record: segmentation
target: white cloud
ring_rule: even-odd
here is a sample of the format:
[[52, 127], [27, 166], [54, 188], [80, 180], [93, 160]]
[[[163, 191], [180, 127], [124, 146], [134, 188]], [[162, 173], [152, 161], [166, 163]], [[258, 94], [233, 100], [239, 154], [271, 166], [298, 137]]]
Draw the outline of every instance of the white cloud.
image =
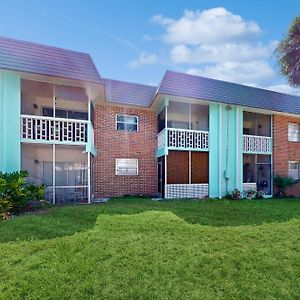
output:
[[206, 66], [202, 67], [196, 67], [188, 69], [187, 72], [189, 74], [196, 75], [218, 79], [239, 83], [242, 83], [252, 85], [256, 85], [257, 82], [263, 83], [272, 80], [276, 74], [272, 67], [264, 60], [257, 60], [259, 61], [241, 62], [224, 62], [213, 65]]
[[198, 10], [193, 11], [187, 10], [178, 19], [170, 18], [161, 15], [153, 16], [152, 21], [162, 26], [164, 32], [161, 39], [165, 45], [169, 50], [169, 59], [171, 63], [182, 68], [188, 68], [187, 73], [246, 84], [262, 86], [272, 85], [276, 77], [275, 69], [271, 65], [271, 58], [278, 41], [262, 42], [260, 39], [262, 31], [259, 25], [254, 21], [246, 20], [240, 16], [233, 13], [222, 7], [218, 7], [202, 11]]
[[261, 30], [259, 26], [256, 22], [243, 20], [239, 15], [235, 15], [229, 11], [222, 7], [219, 7], [201, 11], [199, 10], [194, 11], [186, 10], [181, 18], [177, 20], [159, 15], [153, 17], [152, 21], [159, 24], [165, 28], [166, 32], [163, 38], [167, 43], [176, 44], [186, 44], [190, 45], [207, 44], [213, 44], [231, 41], [236, 41], [246, 37], [256, 36], [260, 34]]
[[264, 59], [269, 58], [274, 50], [274, 41], [267, 45], [261, 43], [251, 44], [243, 42], [244, 43], [225, 43], [221, 45], [210, 45], [202, 44], [196, 47], [190, 47], [183, 44], [176, 45], [171, 49], [170, 56], [172, 61], [176, 64], [180, 64], [184, 63], [191, 64], [207, 63], [222, 62], [226, 62], [230, 61], [235, 62], [243, 62]]
[[157, 61], [157, 55], [155, 53], [151, 53], [149, 54], [145, 52], [141, 52], [136, 60], [131, 61], [129, 64], [130, 67], [138, 67], [142, 65], [151, 65], [156, 63]]

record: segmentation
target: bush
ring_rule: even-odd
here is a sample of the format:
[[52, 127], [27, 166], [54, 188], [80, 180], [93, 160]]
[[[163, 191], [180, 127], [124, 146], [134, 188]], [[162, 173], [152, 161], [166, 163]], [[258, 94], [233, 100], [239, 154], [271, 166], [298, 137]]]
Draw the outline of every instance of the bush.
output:
[[0, 173], [0, 212], [3, 219], [8, 219], [12, 212], [19, 212], [25, 209], [27, 202], [33, 200], [39, 200], [43, 199], [45, 192], [44, 186], [36, 186], [32, 184], [27, 184], [26, 179], [30, 174], [26, 171], [19, 171], [21, 172], [5, 173]]
[[255, 195], [255, 199], [264, 199], [264, 192], [262, 191], [256, 191]]
[[234, 200], [240, 200], [242, 197], [241, 193], [237, 188], [233, 190], [230, 194], [230, 198]]
[[250, 189], [246, 191], [246, 195], [245, 195], [247, 199], [251, 199], [256, 198], [257, 191], [253, 189]]
[[290, 177], [286, 177], [278, 175], [275, 175], [273, 180], [275, 187], [276, 185], [277, 191], [277, 195], [275, 196], [282, 197], [286, 197], [286, 191], [287, 187], [290, 187], [298, 183], [300, 181], [296, 180], [295, 180]]

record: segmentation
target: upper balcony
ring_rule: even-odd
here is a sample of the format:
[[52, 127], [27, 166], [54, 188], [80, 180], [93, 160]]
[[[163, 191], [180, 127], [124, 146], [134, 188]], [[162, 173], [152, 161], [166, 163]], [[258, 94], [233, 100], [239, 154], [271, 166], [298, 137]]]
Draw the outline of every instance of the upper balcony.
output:
[[208, 118], [209, 118], [209, 105], [203, 105], [170, 101], [168, 106], [164, 107], [158, 116], [158, 133], [157, 140], [158, 138], [157, 152], [158, 156], [162, 155], [169, 150], [180, 150], [203, 151], [208, 151], [209, 140], [208, 138], [209, 134], [208, 130], [209, 124]]
[[243, 112], [243, 149], [244, 153], [255, 154], [272, 154], [272, 124], [271, 115], [261, 114], [249, 112]]
[[22, 80], [21, 89], [21, 142], [32, 143], [79, 145], [85, 145], [88, 149], [92, 149], [94, 144], [94, 133], [92, 123], [92, 106], [89, 101], [84, 88], [65, 86], [28, 80]]

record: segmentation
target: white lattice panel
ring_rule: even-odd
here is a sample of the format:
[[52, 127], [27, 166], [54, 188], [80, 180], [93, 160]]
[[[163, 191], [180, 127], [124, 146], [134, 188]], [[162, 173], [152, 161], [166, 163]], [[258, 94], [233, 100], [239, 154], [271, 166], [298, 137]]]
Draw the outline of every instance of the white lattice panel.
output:
[[161, 148], [163, 148], [165, 145], [165, 129], [160, 132], [159, 133], [157, 136], [158, 149]]
[[183, 129], [168, 128], [167, 130], [168, 140], [168, 147], [171, 148], [185, 149], [189, 149], [208, 150], [208, 132], [204, 131], [189, 130]]
[[257, 186], [256, 183], [243, 183], [243, 192], [246, 192], [250, 190], [257, 190]]
[[27, 116], [21, 115], [21, 133], [22, 139], [36, 140], [43, 141], [53, 141], [81, 143], [87, 143], [87, 131], [88, 121], [55, 118], [34, 116]]
[[208, 197], [208, 189], [209, 185], [207, 184], [169, 184], [165, 185], [165, 198], [168, 199], [193, 198], [203, 198]]
[[248, 135], [244, 135], [243, 138], [243, 149], [245, 152], [262, 153], [268, 153], [272, 152], [272, 139], [271, 137], [257, 136]]

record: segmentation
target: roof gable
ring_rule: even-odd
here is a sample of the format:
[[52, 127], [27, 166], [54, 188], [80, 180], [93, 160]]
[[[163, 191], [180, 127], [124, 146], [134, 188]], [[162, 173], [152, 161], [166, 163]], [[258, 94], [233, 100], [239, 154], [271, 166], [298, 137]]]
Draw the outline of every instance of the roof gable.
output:
[[109, 79], [102, 79], [105, 85], [106, 97], [107, 102], [110, 102], [127, 105], [134, 105], [146, 107], [150, 106], [155, 95], [157, 90], [157, 87], [147, 85], [132, 83], [121, 81]]
[[294, 114], [300, 114], [300, 97], [291, 95], [284, 94], [264, 89], [257, 88], [224, 81], [207, 78], [188, 74], [171, 71], [167, 71], [164, 76], [157, 93], [183, 97], [187, 97], [229, 104], [269, 110]]
[[99, 74], [91, 58], [88, 54], [39, 44], [12, 39], [4, 37], [0, 37], [0, 69], [11, 70], [15, 71], [45, 75], [87, 82], [99, 83], [101, 79]]

